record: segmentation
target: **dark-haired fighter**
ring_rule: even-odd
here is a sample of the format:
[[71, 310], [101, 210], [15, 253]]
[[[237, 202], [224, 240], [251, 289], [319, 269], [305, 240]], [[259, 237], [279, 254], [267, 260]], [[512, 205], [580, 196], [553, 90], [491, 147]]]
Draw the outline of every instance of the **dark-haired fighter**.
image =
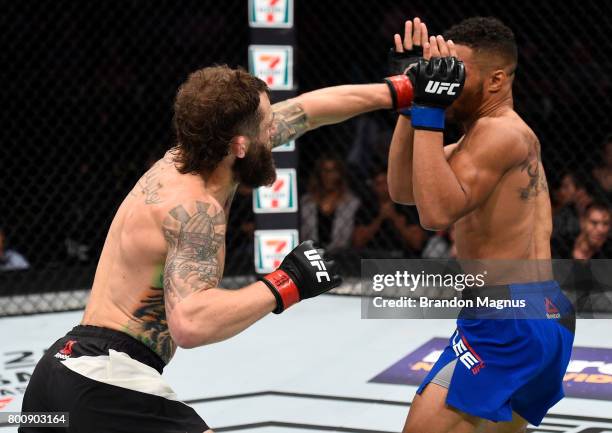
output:
[[[388, 180], [392, 198], [398, 203], [416, 204], [423, 227], [434, 230], [445, 229], [454, 224], [457, 253], [459, 260], [514, 260], [529, 263], [550, 258], [551, 210], [546, 179], [540, 156], [540, 144], [535, 134], [513, 109], [512, 85], [517, 65], [517, 49], [512, 31], [496, 18], [469, 18], [452, 28], [443, 36], [428, 37], [426, 27], [418, 18], [406, 23], [404, 40], [395, 35], [396, 49], [414, 64], [409, 74], [415, 91], [414, 104], [398, 121], [391, 144]], [[483, 320], [459, 318], [456, 330], [440, 358], [417, 391], [404, 427], [404, 433], [493, 432], [524, 432], [528, 421], [537, 426], [548, 410], [563, 397], [562, 381], [570, 356], [573, 339], [573, 323], [560, 320], [556, 312], [547, 320]], [[559, 294], [558, 284], [538, 275], [504, 283], [502, 290], [510, 299], [528, 292]], [[464, 135], [457, 143], [443, 147], [444, 115], [463, 125]], [[462, 92], [459, 82], [460, 67], [450, 73], [456, 62], [455, 57], [464, 62], [466, 78]], [[420, 58], [417, 46], [422, 47], [424, 59]], [[552, 303], [547, 308], [556, 309]]]
[[[258, 282], [237, 290], [218, 289], [223, 272], [227, 218], [232, 198], [239, 182], [256, 187], [274, 182], [275, 172], [271, 149], [321, 125], [337, 123], [363, 112], [392, 107], [392, 97], [386, 84], [342, 86], [317, 90], [271, 106], [266, 83], [243, 71], [220, 66], [195, 71], [181, 87], [176, 98], [174, 122], [178, 143], [142, 177], [120, 206], [111, 225], [98, 265], [89, 301], [80, 325], [53, 344], [37, 365], [24, 396], [22, 411], [61, 411], [70, 413], [70, 432], [203, 432], [209, 428], [192, 409], [180, 402], [161, 376], [163, 367], [172, 359], [177, 347], [192, 348], [230, 338], [270, 312], [280, 313], [296, 302], [321, 294], [340, 284], [335, 268], [307, 241], [295, 248], [284, 260], [279, 268]], [[399, 89], [393, 94], [408, 103], [412, 100]], [[19, 432], [34, 432], [38, 429], [22, 427]], [[42, 428], [43, 433], [54, 429]]]

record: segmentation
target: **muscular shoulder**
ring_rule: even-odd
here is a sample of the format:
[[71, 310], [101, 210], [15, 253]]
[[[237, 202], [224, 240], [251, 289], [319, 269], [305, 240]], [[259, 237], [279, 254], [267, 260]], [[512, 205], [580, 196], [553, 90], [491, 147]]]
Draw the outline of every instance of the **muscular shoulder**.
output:
[[507, 169], [518, 165], [528, 157], [533, 139], [529, 135], [529, 128], [523, 123], [504, 117], [497, 117], [495, 118], [483, 118], [478, 120], [470, 129], [462, 143], [461, 147], [467, 150], [478, 159], [483, 159]]
[[195, 215], [203, 212], [209, 215], [214, 216], [219, 215], [225, 217], [225, 211], [221, 204], [214, 199], [207, 190], [201, 178], [190, 174], [180, 174], [172, 165], [172, 161], [167, 161], [165, 157], [156, 164], [163, 168], [164, 166], [168, 169], [164, 175], [155, 181], [159, 188], [156, 197], [156, 202], [152, 205], [147, 207], [158, 226], [163, 224], [174, 215], [176, 217], [179, 215]]

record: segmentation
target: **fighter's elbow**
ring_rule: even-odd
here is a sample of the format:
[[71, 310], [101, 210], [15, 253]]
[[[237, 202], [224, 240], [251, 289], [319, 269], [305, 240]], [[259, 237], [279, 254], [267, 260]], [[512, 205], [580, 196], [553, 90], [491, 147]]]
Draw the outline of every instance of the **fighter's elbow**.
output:
[[390, 183], [388, 188], [390, 197], [393, 202], [404, 205], [414, 205], [414, 199], [412, 193], [404, 188], [399, 187]]
[[194, 348], [198, 346], [195, 342], [196, 341], [183, 331], [177, 332], [171, 332], [172, 338], [175, 343], [177, 347], [184, 349], [190, 349]]
[[171, 337], [178, 347], [189, 349], [212, 343], [214, 340], [214, 331], [211, 326], [197, 322], [194, 317], [179, 304], [175, 307], [175, 311], [168, 315], [167, 320]]
[[186, 318], [174, 312], [169, 314], [167, 318], [170, 335], [175, 344], [180, 348], [189, 349], [197, 346], [195, 340], [193, 333], [188, 325]]
[[447, 215], [441, 212], [431, 211], [423, 211], [419, 208], [419, 217], [420, 223], [423, 228], [427, 230], [433, 231], [437, 231], [444, 230], [451, 226], [453, 222], [451, 218]]

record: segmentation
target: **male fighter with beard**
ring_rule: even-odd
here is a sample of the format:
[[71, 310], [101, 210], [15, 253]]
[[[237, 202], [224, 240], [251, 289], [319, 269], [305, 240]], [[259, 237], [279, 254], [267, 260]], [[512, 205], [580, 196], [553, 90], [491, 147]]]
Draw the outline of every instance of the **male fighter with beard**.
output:
[[[394, 77], [395, 81], [410, 81], [414, 89], [414, 104], [398, 121], [390, 148], [388, 179], [391, 197], [398, 203], [416, 204], [423, 227], [434, 230], [445, 229], [454, 224], [458, 260], [506, 260], [535, 271], [533, 275], [513, 272], [513, 280], [488, 289], [508, 300], [535, 295], [543, 317], [502, 320], [488, 320], [476, 317], [457, 319], [457, 329], [439, 359], [417, 391], [404, 427], [404, 433], [524, 432], [528, 422], [538, 425], [548, 410], [563, 397], [562, 381], [570, 358], [574, 328], [570, 307], [550, 275], [540, 274], [539, 263], [550, 260], [551, 210], [546, 179], [540, 156], [540, 144], [535, 134], [513, 109], [512, 85], [517, 65], [517, 48], [512, 31], [497, 19], [476, 17], [464, 20], [442, 36], [428, 38], [426, 27], [418, 18], [406, 23], [404, 42], [395, 34], [395, 50], [404, 53], [404, 62], [411, 65], [406, 74]], [[443, 147], [444, 114], [463, 125], [464, 135], [457, 143]]]
[[[180, 88], [175, 101], [174, 125], [178, 143], [142, 177], [120, 206], [111, 225], [99, 262], [90, 298], [80, 325], [53, 344], [37, 365], [24, 396], [22, 412], [55, 411], [69, 412], [70, 432], [205, 432], [209, 427], [192, 409], [180, 402], [161, 376], [162, 369], [172, 358], [177, 347], [192, 348], [230, 338], [270, 312], [279, 313], [301, 300], [319, 295], [341, 284], [334, 266], [308, 240], [295, 248], [284, 260], [278, 269], [255, 283], [235, 291], [217, 288], [223, 273], [227, 216], [234, 193], [239, 182], [255, 187], [272, 183], [276, 179], [271, 149], [322, 125], [336, 123], [365, 112], [393, 107], [390, 89], [384, 84], [338, 86], [317, 90], [271, 106], [266, 84], [244, 71], [218, 66], [195, 71]], [[406, 104], [411, 102], [411, 94], [404, 95], [405, 87], [393, 91]], [[38, 429], [21, 427], [19, 432], [34, 432]], [[46, 426], [41, 432], [54, 431]]]

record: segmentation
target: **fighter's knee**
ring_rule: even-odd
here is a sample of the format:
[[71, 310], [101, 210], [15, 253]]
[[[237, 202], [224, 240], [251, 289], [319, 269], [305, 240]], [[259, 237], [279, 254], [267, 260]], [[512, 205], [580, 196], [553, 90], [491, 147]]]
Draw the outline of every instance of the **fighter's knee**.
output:
[[208, 430], [202, 433], [213, 433], [215, 432], [211, 429]]

